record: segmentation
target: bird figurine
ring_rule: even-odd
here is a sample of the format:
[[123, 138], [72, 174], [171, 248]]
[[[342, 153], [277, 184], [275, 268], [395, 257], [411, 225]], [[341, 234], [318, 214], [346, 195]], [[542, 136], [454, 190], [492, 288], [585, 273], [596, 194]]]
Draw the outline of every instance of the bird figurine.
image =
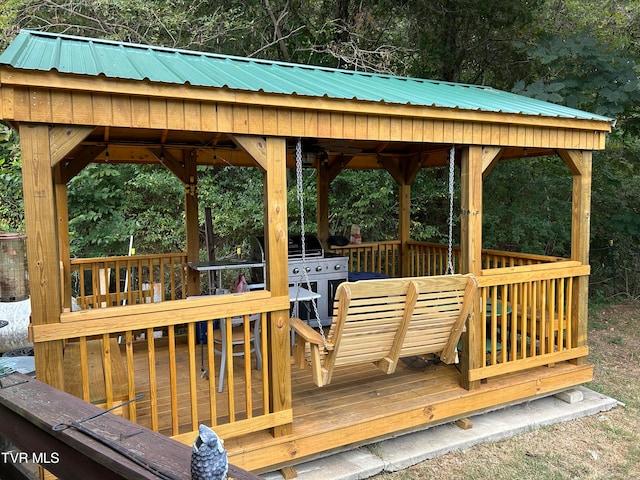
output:
[[199, 429], [199, 434], [193, 445], [191, 460], [191, 478], [194, 480], [223, 480], [227, 479], [228, 467], [228, 462], [227, 453], [224, 447], [223, 439], [222, 441], [213, 430], [205, 425], [200, 424]]

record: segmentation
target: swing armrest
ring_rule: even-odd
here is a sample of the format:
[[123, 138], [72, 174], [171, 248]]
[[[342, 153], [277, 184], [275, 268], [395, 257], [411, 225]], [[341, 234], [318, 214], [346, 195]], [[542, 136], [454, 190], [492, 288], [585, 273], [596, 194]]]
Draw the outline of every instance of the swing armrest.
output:
[[[322, 338], [320, 334], [305, 322], [298, 318], [291, 318], [291, 328], [295, 331], [296, 335], [300, 336], [306, 342], [318, 345], [324, 346]], [[332, 350], [334, 345], [328, 344], [327, 347], [328, 350]]]

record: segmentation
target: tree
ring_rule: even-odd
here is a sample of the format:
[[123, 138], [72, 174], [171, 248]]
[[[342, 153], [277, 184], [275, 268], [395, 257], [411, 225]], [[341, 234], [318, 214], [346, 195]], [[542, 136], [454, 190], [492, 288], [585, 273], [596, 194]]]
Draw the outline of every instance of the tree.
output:
[[226, 42], [233, 41], [234, 35], [244, 28], [246, 20], [241, 14], [239, 5], [231, 8], [204, 0], [167, 2], [162, 0], [10, 0], [4, 22], [0, 23], [7, 42], [22, 29], [39, 30], [137, 43], [143, 43], [178, 48], [214, 51]]
[[488, 84], [500, 88], [510, 88], [522, 68], [520, 56], [512, 43], [516, 40], [529, 39], [537, 11], [544, 5], [544, 0], [487, 0], [480, 2], [473, 0], [409, 0], [406, 9], [412, 13], [408, 17], [408, 38], [414, 39], [416, 50], [410, 73], [417, 77], [476, 84]]
[[17, 136], [16, 132], [5, 125], [0, 124], [0, 186], [0, 231], [23, 231], [24, 227], [23, 209], [24, 209], [22, 192], [21, 159]]
[[586, 31], [566, 37], [548, 36], [541, 39], [535, 44], [521, 44], [521, 48], [528, 56], [535, 74], [535, 80], [516, 82], [513, 92], [587, 111], [620, 119], [624, 129], [635, 134], [640, 127], [637, 106], [640, 102], [640, 84], [637, 60], [624, 51], [602, 44]]

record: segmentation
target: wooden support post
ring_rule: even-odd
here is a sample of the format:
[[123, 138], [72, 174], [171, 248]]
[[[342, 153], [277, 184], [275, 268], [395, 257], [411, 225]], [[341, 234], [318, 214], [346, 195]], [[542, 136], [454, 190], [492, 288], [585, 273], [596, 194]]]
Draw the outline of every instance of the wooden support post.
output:
[[[476, 146], [470, 146], [462, 150], [462, 173], [461, 258], [461, 273], [471, 273], [478, 276], [482, 273], [481, 257], [482, 251], [482, 170], [483, 164], [482, 147]], [[462, 386], [468, 390], [479, 387], [480, 381], [469, 381], [468, 371], [481, 367], [481, 348], [484, 348], [484, 340], [481, 336], [481, 323], [484, 318], [479, 311], [479, 301], [473, 307], [472, 317], [475, 321], [467, 326], [466, 332], [463, 336], [463, 350], [461, 358], [462, 378]]]
[[399, 228], [398, 237], [401, 244], [400, 277], [408, 276], [412, 274], [409, 270], [409, 256], [407, 251], [406, 244], [410, 239], [411, 201], [411, 185], [420, 170], [421, 166], [418, 156], [407, 161], [396, 160], [386, 157], [380, 158], [381, 163], [394, 179], [398, 185], [399, 209]]
[[[199, 262], [199, 226], [198, 209], [197, 178], [197, 165], [192, 153], [187, 151], [185, 161], [186, 178], [185, 189], [185, 205], [186, 227], [186, 240], [187, 262]], [[187, 295], [200, 295], [200, 274], [194, 269], [188, 269], [187, 282]]]
[[329, 192], [330, 182], [328, 166], [321, 162], [320, 161], [317, 167], [316, 182], [317, 206], [316, 218], [317, 224], [317, 234], [319, 239], [325, 248], [329, 246], [327, 242], [329, 235]]
[[407, 243], [410, 239], [411, 202], [411, 188], [410, 184], [403, 183], [398, 185], [399, 205], [399, 236], [401, 252], [400, 273], [400, 277], [412, 276], [414, 272], [410, 272], [409, 257], [409, 253], [407, 247]]
[[[562, 150], [558, 153], [568, 167], [573, 176], [572, 209], [572, 230], [571, 259], [578, 261], [585, 265], [589, 265], [590, 214], [592, 171], [592, 151], [566, 151]], [[573, 335], [572, 344], [578, 347], [587, 345], [588, 301], [588, 276], [575, 278], [573, 289], [575, 293], [572, 300], [571, 309], [577, 317], [577, 323], [571, 331]], [[586, 364], [586, 358], [581, 358], [576, 360], [576, 364]]]
[[[273, 296], [288, 296], [288, 230], [286, 164], [286, 143], [284, 138], [268, 137], [266, 142], [265, 201], [265, 232], [267, 271], [266, 285]], [[268, 328], [270, 368], [269, 374], [271, 391], [270, 406], [272, 413], [292, 409], [291, 390], [290, 344], [289, 309], [271, 312]], [[292, 432], [291, 424], [273, 428], [274, 436], [286, 435]]]
[[71, 275], [69, 221], [67, 195], [67, 185], [63, 182], [59, 165], [53, 168], [54, 174], [54, 187], [56, 199], [56, 203], [59, 245], [59, 256], [62, 267], [61, 276], [61, 302], [63, 311], [71, 311]]
[[[30, 281], [31, 317], [33, 326], [60, 323], [60, 314], [62, 310], [61, 297], [60, 256], [57, 215], [58, 211], [56, 207], [57, 200], [52, 173], [48, 125], [21, 124], [19, 128], [22, 157], [23, 190], [27, 240], [26, 239], [28, 267]], [[34, 344], [36, 374], [40, 380], [61, 390], [64, 390], [63, 359], [63, 346], [61, 340]]]

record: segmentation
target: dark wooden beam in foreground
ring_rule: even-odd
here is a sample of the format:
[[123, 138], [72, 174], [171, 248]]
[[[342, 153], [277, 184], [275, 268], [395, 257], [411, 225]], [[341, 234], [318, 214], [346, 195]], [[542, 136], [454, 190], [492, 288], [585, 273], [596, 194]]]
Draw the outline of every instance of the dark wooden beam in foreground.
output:
[[[39, 460], [41, 465], [62, 480], [106, 479], [150, 479], [190, 480], [191, 447], [110, 413], [99, 415], [103, 410], [84, 401], [27, 376], [15, 373], [0, 378], [0, 436], [4, 437], [24, 453], [22, 459], [3, 454], [2, 461]], [[229, 477], [238, 480], [259, 480], [258, 476], [234, 466], [229, 465]], [[78, 423], [83, 419], [94, 418]]]

